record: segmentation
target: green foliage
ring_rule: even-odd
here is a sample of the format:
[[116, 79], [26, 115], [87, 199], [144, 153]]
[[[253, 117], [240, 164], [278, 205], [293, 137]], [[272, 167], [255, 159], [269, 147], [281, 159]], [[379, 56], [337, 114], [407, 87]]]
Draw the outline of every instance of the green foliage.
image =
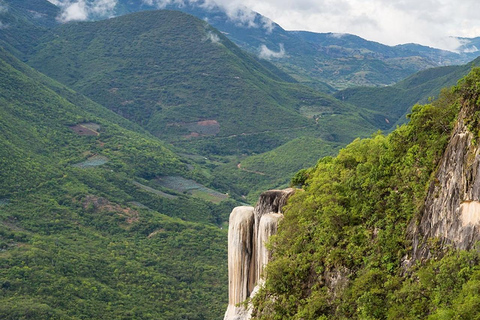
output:
[[267, 266], [267, 279], [264, 287], [254, 301], [256, 319], [403, 319], [417, 319], [435, 315], [438, 319], [458, 314], [460, 305], [465, 305], [464, 314], [476, 317], [474, 298], [477, 283], [474, 278], [478, 268], [478, 253], [453, 253], [441, 260], [418, 266], [408, 274], [404, 274], [401, 263], [409, 250], [407, 226], [420, 212], [431, 177], [447, 143], [457, 115], [467, 96], [464, 92], [470, 85], [469, 77], [479, 80], [475, 71], [454, 89], [443, 91], [439, 99], [427, 105], [416, 105], [409, 116], [410, 122], [398, 128], [386, 137], [379, 132], [368, 139], [358, 139], [340, 151], [337, 157], [322, 158], [314, 168], [299, 172], [292, 183], [303, 184], [305, 191], [296, 193], [290, 200], [277, 235], [272, 238], [273, 260]]
[[[380, 114], [376, 118], [376, 124], [383, 130], [395, 129], [397, 125], [404, 123], [406, 114], [409, 113], [412, 106], [418, 103], [426, 103], [433, 97], [438, 97], [442, 88], [452, 86], [456, 84], [458, 80], [467, 75], [474, 66], [478, 63], [478, 59], [464, 65], [433, 68], [418, 72], [395, 84], [387, 87], [366, 87], [350, 88], [337, 92], [334, 96], [341, 100], [363, 108], [372, 110]], [[385, 119], [389, 119], [387, 123]]]
[[[222, 227], [230, 210], [236, 203], [230, 200], [216, 204], [180, 194], [174, 200], [142, 189], [135, 181], [154, 186], [152, 178], [162, 175], [180, 175], [191, 178], [187, 165], [166, 145], [135, 125], [31, 69], [3, 51], [0, 53], [0, 199], [0, 319], [213, 319], [221, 317], [227, 302], [226, 231]], [[99, 127], [97, 135], [87, 136], [76, 133], [70, 127], [82, 123], [94, 123]], [[109, 162], [90, 168], [78, 168], [72, 165], [93, 157], [103, 157]]]
[[[190, 153], [194, 152], [206, 155], [235, 155], [259, 153], [271, 150], [295, 138], [287, 132], [293, 130], [303, 136], [313, 136], [345, 145], [357, 136], [364, 136], [375, 130], [362, 110], [355, 109], [329, 96], [295, 83], [285, 81], [277, 75], [281, 72], [270, 64], [258, 62], [255, 58], [239, 49], [222, 34], [201, 20], [180, 12], [168, 11], [141, 12], [98, 22], [70, 23], [59, 27], [43, 38], [29, 58], [28, 63], [44, 73], [69, 86], [119, 114], [141, 125], [153, 134]], [[195, 131], [193, 126], [185, 124], [202, 120], [216, 120], [220, 126], [219, 134], [196, 137], [188, 136]], [[316, 114], [324, 117], [320, 123], [300, 112], [305, 107], [315, 110]], [[211, 42], [211, 35], [215, 35], [220, 40]]]

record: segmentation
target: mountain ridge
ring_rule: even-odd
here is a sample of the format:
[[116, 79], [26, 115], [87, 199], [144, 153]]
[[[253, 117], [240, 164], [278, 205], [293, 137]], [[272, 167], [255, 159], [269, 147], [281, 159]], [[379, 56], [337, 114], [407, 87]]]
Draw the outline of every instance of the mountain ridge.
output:
[[[234, 10], [227, 10], [211, 2], [197, 1], [187, 1], [180, 5], [169, 1], [158, 4], [136, 4], [126, 1], [120, 1], [103, 15], [94, 14], [84, 18], [96, 20], [144, 10], [166, 9], [183, 11], [205, 20], [224, 33], [239, 46], [252, 53], [269, 59], [299, 81], [325, 92], [329, 92], [348, 87], [363, 85], [389, 85], [399, 81], [415, 72], [431, 67], [456, 64], [464, 64], [477, 57], [478, 53], [467, 49], [475, 45], [475, 39], [462, 39], [465, 44], [459, 48], [459, 53], [452, 52], [415, 44], [409, 44], [394, 46], [387, 46], [355, 36], [346, 34], [318, 33], [299, 31], [287, 31], [271, 20], [247, 8], [238, 8]], [[332, 78], [331, 73], [342, 70]], [[352, 50], [352, 46], [362, 50]], [[347, 43], [342, 37], [350, 39]], [[348, 68], [344, 67], [347, 62]]]

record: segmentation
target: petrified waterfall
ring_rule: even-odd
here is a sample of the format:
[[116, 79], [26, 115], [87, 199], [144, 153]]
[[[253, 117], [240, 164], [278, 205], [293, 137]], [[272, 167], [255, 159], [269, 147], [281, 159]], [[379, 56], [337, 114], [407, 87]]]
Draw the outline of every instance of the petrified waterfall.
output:
[[270, 253], [265, 246], [266, 242], [271, 235], [276, 233], [278, 224], [282, 217], [281, 210], [288, 198], [294, 192], [293, 188], [283, 190], [272, 190], [262, 193], [256, 207], [243, 206], [234, 208], [229, 218], [228, 247], [229, 298], [229, 303], [224, 320], [245, 320], [250, 318], [250, 310], [243, 306], [239, 305], [252, 295], [256, 286], [260, 283], [264, 267], [270, 258]]

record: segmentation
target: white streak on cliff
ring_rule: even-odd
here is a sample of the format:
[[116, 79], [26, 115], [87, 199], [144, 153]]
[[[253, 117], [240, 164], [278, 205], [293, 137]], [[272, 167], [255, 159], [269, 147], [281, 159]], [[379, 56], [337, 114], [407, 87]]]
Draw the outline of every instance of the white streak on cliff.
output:
[[478, 201], [468, 201], [460, 204], [460, 216], [462, 223], [463, 227], [466, 227], [468, 225], [478, 225], [480, 222], [480, 202]]
[[254, 220], [253, 207], [243, 206], [234, 208], [230, 216], [229, 222], [228, 243], [228, 259], [229, 281], [229, 304], [235, 305], [244, 301], [249, 296], [250, 292], [247, 287], [247, 282], [244, 280], [247, 279], [251, 260], [252, 249], [253, 224]]
[[257, 242], [257, 266], [256, 273], [257, 283], [259, 282], [260, 278], [264, 277], [263, 272], [265, 266], [271, 258], [271, 252], [267, 249], [266, 244], [271, 235], [276, 234], [279, 221], [283, 218], [283, 214], [277, 213], [271, 213], [262, 216], [260, 220], [259, 227]]
[[235, 207], [230, 216], [229, 224], [228, 243], [229, 292], [229, 304], [223, 320], [245, 320], [250, 319], [251, 309], [238, 305], [254, 295], [262, 281], [263, 269], [271, 257], [271, 253], [267, 249], [265, 245], [271, 235], [276, 234], [278, 223], [282, 218], [281, 209], [286, 203], [289, 197], [295, 191], [291, 189], [284, 190], [272, 190], [262, 193], [256, 207]]

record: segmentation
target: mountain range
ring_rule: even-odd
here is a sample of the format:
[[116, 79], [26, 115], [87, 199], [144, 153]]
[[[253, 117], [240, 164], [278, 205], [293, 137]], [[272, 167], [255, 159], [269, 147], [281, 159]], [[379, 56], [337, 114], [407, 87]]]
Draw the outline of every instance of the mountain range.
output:
[[296, 31], [287, 31], [271, 20], [245, 7], [230, 8], [217, 5], [211, 1], [187, 1], [179, 3], [172, 1], [150, 2], [121, 0], [103, 14], [95, 13], [87, 15], [85, 19], [98, 19], [146, 10], [166, 9], [183, 11], [204, 20], [222, 32], [240, 47], [260, 57], [271, 61], [299, 81], [324, 91], [355, 86], [380, 86], [393, 84], [418, 71], [438, 66], [465, 64], [478, 56], [478, 38], [459, 38], [461, 45], [456, 52], [447, 51], [416, 44], [388, 46], [348, 34], [319, 33]]
[[42, 13], [44, 20], [53, 21], [73, 19], [98, 20], [146, 10], [167, 9], [186, 12], [206, 21], [224, 34], [241, 48], [262, 58], [269, 60], [300, 82], [325, 92], [329, 92], [354, 86], [381, 86], [393, 84], [418, 71], [433, 67], [465, 64], [478, 56], [478, 38], [458, 38], [462, 45], [454, 52], [413, 44], [390, 46], [366, 40], [354, 35], [347, 34], [319, 33], [296, 31], [287, 31], [266, 17], [243, 7], [233, 9], [219, 6], [211, 1], [188, 1], [184, 2], [166, 1], [156, 2], [120, 0], [103, 7], [96, 5], [94, 0], [88, 0], [79, 17], [67, 14], [72, 3], [65, 1], [57, 1], [61, 8], [47, 10], [42, 3], [30, 11]]

